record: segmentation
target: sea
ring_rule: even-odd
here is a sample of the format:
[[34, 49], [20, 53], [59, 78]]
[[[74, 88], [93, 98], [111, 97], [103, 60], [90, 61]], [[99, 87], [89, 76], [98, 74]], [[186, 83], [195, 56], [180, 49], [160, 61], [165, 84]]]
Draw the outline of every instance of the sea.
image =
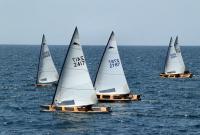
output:
[[[49, 104], [51, 103], [55, 91], [55, 87], [34, 87], [36, 77], [39, 53], [40, 49], [40, 45], [1, 45], [0, 48], [0, 135], [76, 135], [200, 135], [200, 47], [190, 46], [185, 46], [181, 47], [184, 60], [188, 70], [194, 74], [193, 78], [181, 79], [174, 79], [160, 78], [159, 75], [163, 71], [165, 59], [167, 51], [167, 46], [119, 46], [119, 51], [125, 74], [130, 88], [133, 93], [141, 95], [142, 100], [140, 101], [125, 103], [99, 103], [98, 106], [108, 106], [112, 107], [112, 112], [107, 114], [73, 113], [41, 112], [40, 105]], [[105, 46], [85, 46], [83, 48], [86, 58], [86, 62], [93, 81]], [[58, 72], [60, 72], [68, 47], [64, 45], [53, 45], [49, 47]]]

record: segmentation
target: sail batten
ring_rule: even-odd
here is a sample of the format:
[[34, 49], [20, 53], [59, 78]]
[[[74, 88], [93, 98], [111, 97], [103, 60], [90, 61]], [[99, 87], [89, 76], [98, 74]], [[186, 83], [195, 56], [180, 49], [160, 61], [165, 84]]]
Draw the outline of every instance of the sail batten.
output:
[[92, 105], [97, 103], [97, 99], [95, 91], [88, 71], [86, 63], [85, 58], [79, 39], [78, 29], [76, 28], [73, 35], [66, 55], [61, 72], [56, 90], [52, 104], [58, 106], [64, 106], [68, 107], [79, 106], [83, 106]]
[[56, 82], [58, 79], [58, 73], [56, 69], [48, 47], [46, 43], [46, 40], [45, 35], [43, 35], [42, 40], [40, 52], [38, 68], [37, 75], [37, 79], [36, 83], [39, 84], [46, 84]]
[[122, 65], [118, 50], [117, 45], [117, 43], [115, 37], [114, 32], [112, 32], [109, 39], [104, 51], [103, 55], [100, 62], [96, 77], [94, 83], [94, 84], [97, 94], [101, 93], [112, 94], [126, 94], [130, 93], [130, 90], [126, 79], [125, 76]]

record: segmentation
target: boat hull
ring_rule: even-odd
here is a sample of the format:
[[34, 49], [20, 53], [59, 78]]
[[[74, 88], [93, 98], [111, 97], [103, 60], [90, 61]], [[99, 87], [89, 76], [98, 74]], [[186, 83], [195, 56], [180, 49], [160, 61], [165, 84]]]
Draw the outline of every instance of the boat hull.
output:
[[66, 112], [75, 113], [107, 113], [111, 112], [111, 108], [109, 107], [92, 107], [94, 106], [89, 107], [89, 108], [85, 106], [86, 107], [73, 107], [57, 106], [47, 105], [43, 105], [41, 106], [42, 110], [40, 111], [45, 112], [59, 112], [68, 113]]
[[137, 101], [141, 100], [141, 99], [140, 95], [136, 95], [129, 93], [131, 94], [121, 95], [115, 95], [101, 94], [97, 94], [98, 101], [101, 102], [124, 102]]
[[162, 73], [161, 72], [160, 77], [165, 78], [192, 78], [193, 74], [192, 76], [192, 73], [188, 73], [176, 74], [168, 74]]

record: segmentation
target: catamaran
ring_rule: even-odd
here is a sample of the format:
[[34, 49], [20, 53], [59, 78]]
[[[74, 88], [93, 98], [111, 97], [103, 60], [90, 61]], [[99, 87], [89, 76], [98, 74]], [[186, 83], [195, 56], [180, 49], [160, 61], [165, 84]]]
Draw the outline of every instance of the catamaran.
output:
[[69, 46], [63, 65], [61, 71], [58, 83], [54, 97], [51, 105], [41, 106], [45, 109], [42, 111], [51, 111], [72, 112], [90, 112], [94, 113], [101, 112], [101, 113], [106, 112], [110, 112], [112, 108], [106, 107], [93, 107], [98, 101], [96, 95], [96, 93], [91, 80], [87, 67], [84, 54], [79, 40], [79, 35], [77, 27], [76, 27]]
[[58, 73], [56, 69], [53, 61], [48, 47], [46, 43], [45, 35], [43, 35], [42, 40], [40, 52], [39, 61], [38, 67], [37, 74], [36, 86], [45, 86], [54, 84], [58, 81], [58, 77], [59, 77]]
[[140, 100], [140, 95], [138, 95], [132, 94], [129, 88], [123, 69], [119, 54], [114, 32], [112, 32], [109, 39], [104, 51], [103, 55], [100, 62], [99, 66], [94, 83], [94, 86], [96, 90], [98, 100], [104, 102], [124, 101], [127, 101]]
[[174, 44], [173, 46], [173, 41], [172, 37], [171, 37], [169, 45], [167, 54], [165, 63], [164, 72], [165, 73], [161, 73], [160, 76], [166, 78], [190, 78], [192, 77], [192, 73], [190, 73], [187, 69], [186, 71], [186, 67], [183, 60], [180, 47], [178, 43], [178, 35], [175, 40]]

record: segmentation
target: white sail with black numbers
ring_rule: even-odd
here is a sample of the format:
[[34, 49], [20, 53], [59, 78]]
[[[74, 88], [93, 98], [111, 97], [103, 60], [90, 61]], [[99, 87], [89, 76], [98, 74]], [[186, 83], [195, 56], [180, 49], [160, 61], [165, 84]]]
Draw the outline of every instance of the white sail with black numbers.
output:
[[79, 106], [83, 106], [92, 105], [97, 103], [97, 99], [95, 91], [88, 71], [85, 59], [82, 48], [79, 41], [79, 34], [77, 28], [75, 30], [69, 46], [68, 51], [66, 55], [58, 83], [56, 91], [53, 102], [53, 105], [60, 106], [70, 107]]
[[183, 70], [181, 65], [180, 62], [179, 58], [176, 52], [174, 45], [172, 43], [173, 41], [171, 37], [168, 50], [166, 59], [165, 68], [165, 73], [168, 74], [177, 74], [184, 73], [184, 70]]
[[53, 61], [48, 47], [46, 43], [45, 35], [43, 35], [42, 40], [40, 53], [38, 69], [37, 80], [37, 82], [35, 83], [40, 84], [45, 84], [54, 82], [58, 81], [58, 77], [59, 77], [58, 73], [56, 69]]
[[98, 71], [95, 79], [94, 86], [96, 90], [97, 94], [129, 94], [130, 92], [130, 90], [126, 79], [125, 76], [120, 58], [118, 50], [117, 43], [115, 37], [114, 32], [112, 32], [109, 39], [100, 63]]
[[174, 46], [177, 54], [177, 56], [179, 59], [181, 70], [184, 71], [186, 70], [185, 66], [181, 52], [181, 51], [178, 41], [178, 35], [175, 40]]

